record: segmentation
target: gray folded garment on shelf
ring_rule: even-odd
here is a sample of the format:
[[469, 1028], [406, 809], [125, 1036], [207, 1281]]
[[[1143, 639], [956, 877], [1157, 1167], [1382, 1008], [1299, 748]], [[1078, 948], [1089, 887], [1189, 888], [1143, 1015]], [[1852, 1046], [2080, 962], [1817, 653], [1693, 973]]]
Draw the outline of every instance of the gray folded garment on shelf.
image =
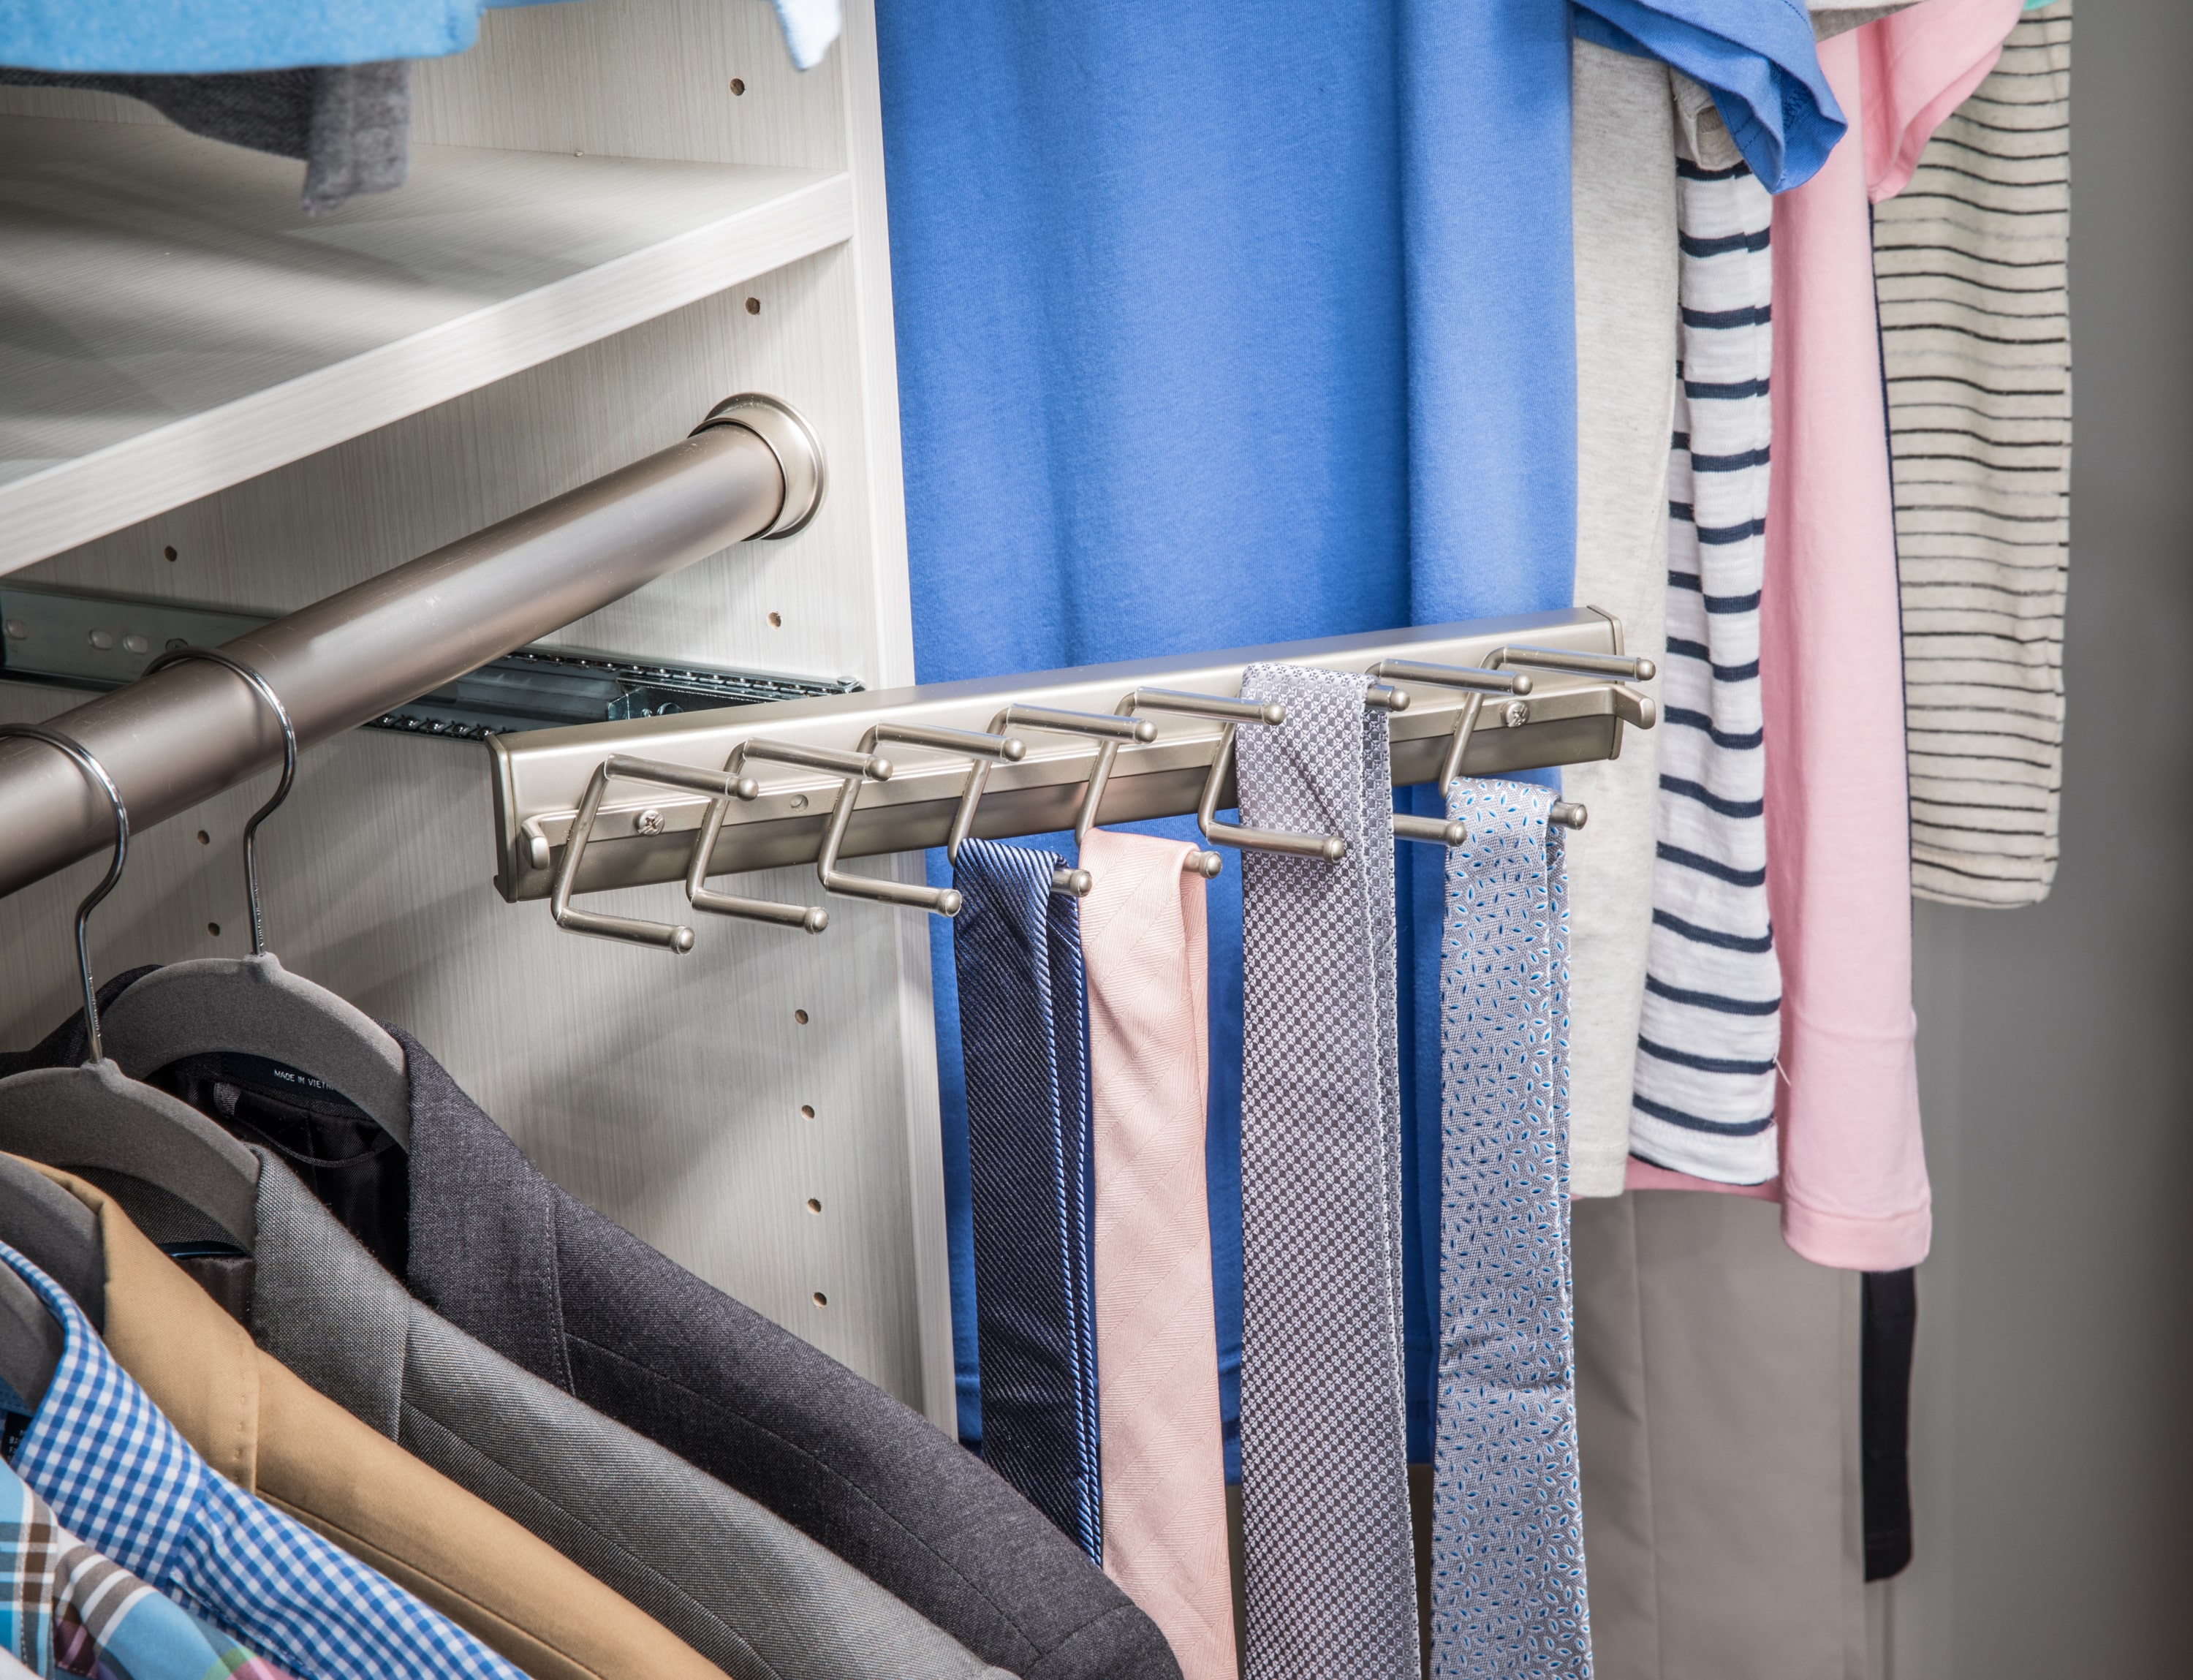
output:
[[329, 214], [356, 194], [388, 191], [406, 180], [410, 113], [408, 60], [397, 60], [352, 65], [201, 75], [89, 74], [0, 66], [0, 85], [67, 87], [119, 95], [147, 103], [188, 132], [273, 155], [301, 159], [306, 165], [301, 205], [309, 215]]

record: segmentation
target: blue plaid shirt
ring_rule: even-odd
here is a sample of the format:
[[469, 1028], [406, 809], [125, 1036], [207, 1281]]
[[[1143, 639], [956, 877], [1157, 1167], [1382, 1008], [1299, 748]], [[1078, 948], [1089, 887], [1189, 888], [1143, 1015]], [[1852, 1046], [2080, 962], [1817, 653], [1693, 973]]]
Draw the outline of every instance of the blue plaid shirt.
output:
[[230, 1483], [201, 1459], [112, 1357], [73, 1302], [48, 1277], [3, 1242], [0, 1258], [37, 1291], [64, 1328], [66, 1346], [46, 1394], [13, 1454], [14, 1467], [72, 1532], [135, 1574], [276, 1663], [310, 1680], [397, 1680], [397, 1677], [475, 1677], [477, 1680], [524, 1680], [517, 1670], [444, 1618], [295, 1522]]

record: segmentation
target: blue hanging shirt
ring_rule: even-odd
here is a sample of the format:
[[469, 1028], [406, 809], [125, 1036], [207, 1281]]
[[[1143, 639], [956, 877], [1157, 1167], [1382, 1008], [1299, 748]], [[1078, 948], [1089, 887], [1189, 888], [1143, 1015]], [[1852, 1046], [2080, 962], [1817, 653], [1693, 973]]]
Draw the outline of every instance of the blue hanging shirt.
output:
[[1778, 193], [1801, 185], [1818, 169], [1847, 125], [1818, 63], [1812, 25], [1802, 0], [1576, 0], [1575, 32], [1577, 37], [1638, 56], [1660, 59], [1707, 88], [1744, 160], [1770, 192]]

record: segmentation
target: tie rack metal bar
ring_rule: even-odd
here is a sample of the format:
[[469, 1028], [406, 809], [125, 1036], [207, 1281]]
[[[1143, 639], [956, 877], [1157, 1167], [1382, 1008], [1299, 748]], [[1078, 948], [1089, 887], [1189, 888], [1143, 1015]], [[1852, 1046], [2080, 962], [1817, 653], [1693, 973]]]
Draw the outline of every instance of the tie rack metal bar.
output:
[[[707, 713], [531, 732], [492, 738], [499, 890], [511, 903], [554, 897], [565, 926], [680, 949], [690, 947], [690, 931], [666, 922], [596, 926], [569, 904], [573, 894], [816, 863], [834, 834], [827, 863], [947, 845], [978, 762], [986, 777], [970, 832], [990, 839], [1074, 829], [1093, 769], [1108, 760], [1093, 821], [1110, 823], [1194, 813], [1228, 731], [1260, 724], [1144, 705], [1130, 718], [1112, 715], [1135, 692], [1233, 697], [1249, 663], [1280, 661], [1362, 674], [1368, 703], [1388, 705], [1396, 786], [1436, 780], [1465, 713], [1475, 712], [1461, 771], [1481, 776], [1616, 757], [1623, 725], [1652, 727], [1655, 705], [1622, 679], [1650, 679], [1652, 663], [1623, 657], [1620, 622], [1589, 608], [976, 681], [825, 697]], [[572, 879], [558, 882], [582, 805], [594, 806]], [[922, 743], [940, 731], [989, 740], [991, 749]], [[713, 812], [716, 834], [701, 868], [694, 869], [698, 837]], [[828, 769], [804, 767], [787, 748], [829, 757]], [[1443, 825], [1417, 819], [1428, 832], [1406, 837], [1434, 840]], [[1082, 723], [1039, 720], [1044, 714], [1080, 714]], [[1217, 790], [1221, 808], [1234, 802], [1230, 777]], [[803, 926], [797, 915], [760, 918]]]

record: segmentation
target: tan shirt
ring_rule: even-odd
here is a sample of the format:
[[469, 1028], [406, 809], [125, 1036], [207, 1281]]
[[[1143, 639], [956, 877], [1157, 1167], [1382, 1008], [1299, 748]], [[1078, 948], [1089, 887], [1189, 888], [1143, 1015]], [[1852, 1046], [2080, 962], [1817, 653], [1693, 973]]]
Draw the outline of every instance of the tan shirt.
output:
[[721, 1672], [674, 1635], [541, 1540], [315, 1391], [266, 1354], [93, 1184], [31, 1162], [98, 1213], [106, 1257], [105, 1340], [110, 1351], [214, 1470], [308, 1526], [447, 1616], [536, 1680], [722, 1680]]

